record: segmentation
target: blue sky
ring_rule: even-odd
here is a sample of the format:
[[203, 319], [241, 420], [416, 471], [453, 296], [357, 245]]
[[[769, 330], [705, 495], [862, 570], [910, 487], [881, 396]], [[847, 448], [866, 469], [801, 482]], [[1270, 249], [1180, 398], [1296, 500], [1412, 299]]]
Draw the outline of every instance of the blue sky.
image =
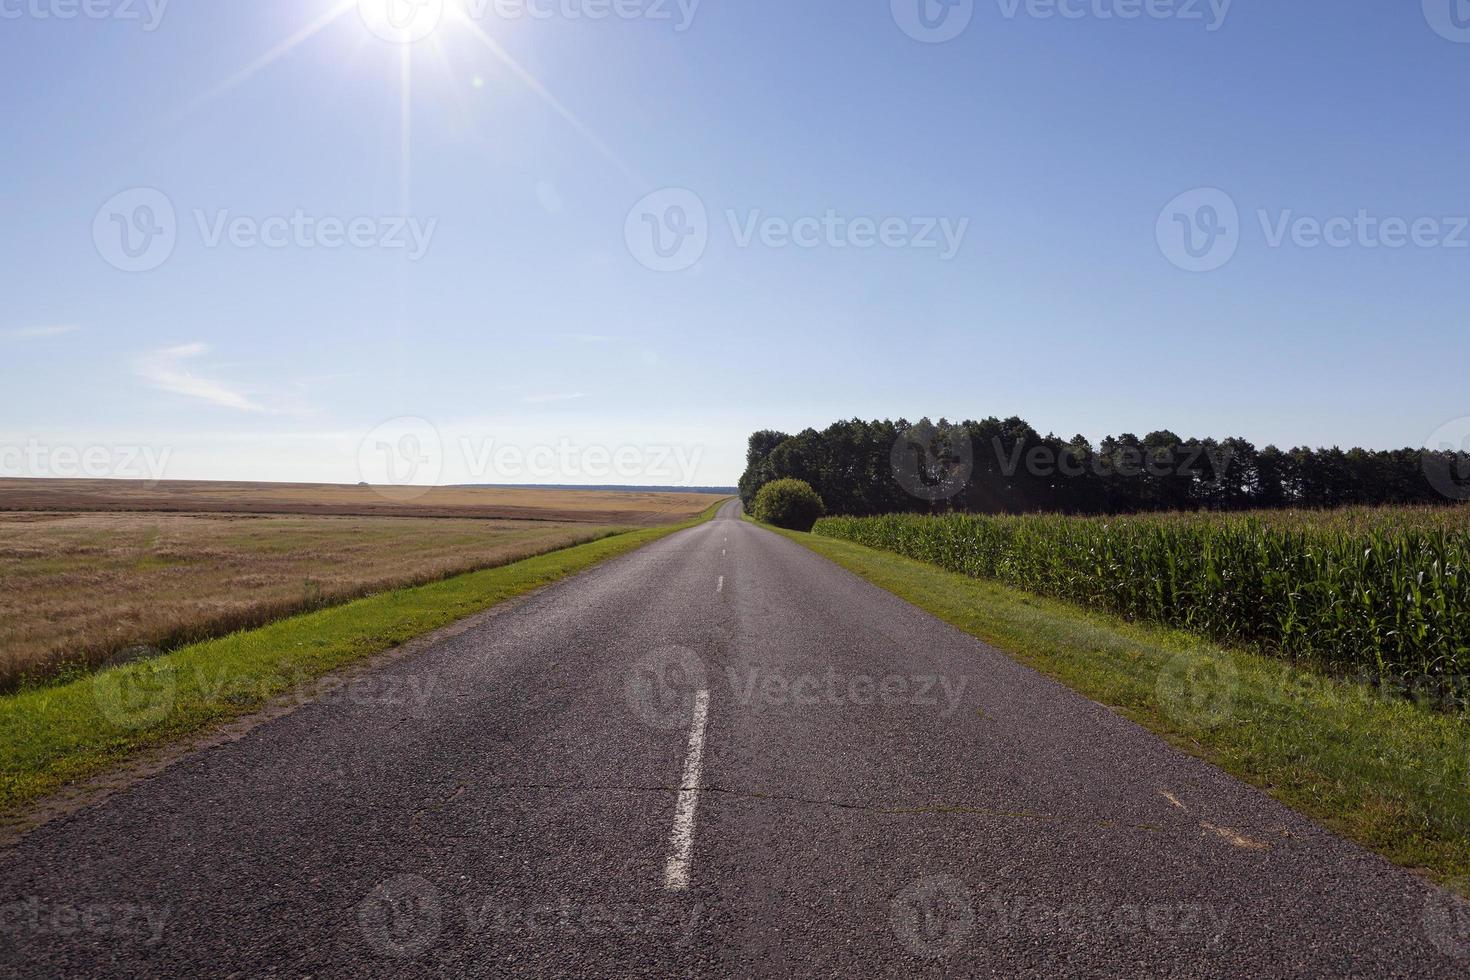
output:
[[[841, 417], [1022, 415], [1040, 430], [1091, 435], [1157, 429], [1292, 445], [1419, 446], [1447, 421], [1468, 416], [1465, 282], [1470, 281], [1470, 133], [1462, 114], [1470, 67], [1470, 4], [1417, 3], [1108, 0], [1000, 0], [922, 0], [944, 43], [925, 41], [916, 0], [808, 0], [799, 4], [674, 0], [602, 0], [454, 0], [414, 44], [382, 22], [384, 0], [256, 0], [234, 3], [99, 0], [77, 17], [79, 0], [0, 0], [0, 158], [4, 167], [0, 355], [5, 363], [0, 474], [69, 475], [55, 447], [91, 450], [103, 471], [142, 446], [166, 459], [166, 477], [353, 481], [377, 476], [367, 458], [410, 435], [432, 464], [419, 478], [457, 482], [734, 483], [752, 429], [820, 427]], [[650, 250], [653, 229], [694, 231], [669, 258]], [[1336, 246], [1319, 242], [1312, 221], [1330, 225]], [[624, 452], [616, 479], [599, 460]], [[1180, 247], [1187, 227], [1202, 260]]]

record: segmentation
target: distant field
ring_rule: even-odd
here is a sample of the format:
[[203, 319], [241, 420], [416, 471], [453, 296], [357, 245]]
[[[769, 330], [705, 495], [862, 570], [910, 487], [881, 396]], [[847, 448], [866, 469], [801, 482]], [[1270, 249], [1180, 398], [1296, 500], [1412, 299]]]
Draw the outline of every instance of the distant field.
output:
[[282, 616], [393, 587], [427, 582], [605, 536], [622, 528], [563, 522], [332, 516], [0, 513], [0, 686], [13, 686], [23, 675], [46, 676], [69, 662], [85, 668], [138, 645], [166, 647], [272, 621]]
[[415, 489], [319, 484], [277, 484], [177, 481], [154, 484], [140, 481], [0, 479], [0, 511], [245, 513], [472, 518], [574, 522], [607, 525], [646, 526], [677, 522], [701, 514], [717, 497], [708, 494], [628, 491], [455, 487]]
[[377, 591], [427, 582], [505, 563], [641, 526], [672, 524], [698, 515], [719, 498], [704, 494], [483, 488], [438, 488], [406, 501], [367, 487], [236, 483], [0, 480], [0, 689], [72, 669], [86, 669], [142, 647], [169, 648]]

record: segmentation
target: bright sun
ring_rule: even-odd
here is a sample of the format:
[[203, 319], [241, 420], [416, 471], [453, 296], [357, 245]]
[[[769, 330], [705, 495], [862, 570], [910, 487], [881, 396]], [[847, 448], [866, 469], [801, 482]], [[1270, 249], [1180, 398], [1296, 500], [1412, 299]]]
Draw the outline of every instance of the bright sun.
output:
[[363, 22], [373, 34], [391, 43], [412, 44], [429, 37], [437, 30], [445, 15], [445, 0], [362, 0], [355, 3]]
[[410, 161], [413, 52], [418, 46], [429, 45], [441, 63], [448, 63], [438, 36], [443, 30], [459, 31], [475, 39], [513, 74], [625, 175], [637, 179], [625, 163], [541, 82], [509, 54], [456, 0], [336, 0], [322, 13], [241, 69], [196, 98], [188, 108], [193, 109], [240, 85], [311, 38], [347, 16], [357, 20], [375, 39], [398, 46], [400, 53], [401, 182], [406, 201]]

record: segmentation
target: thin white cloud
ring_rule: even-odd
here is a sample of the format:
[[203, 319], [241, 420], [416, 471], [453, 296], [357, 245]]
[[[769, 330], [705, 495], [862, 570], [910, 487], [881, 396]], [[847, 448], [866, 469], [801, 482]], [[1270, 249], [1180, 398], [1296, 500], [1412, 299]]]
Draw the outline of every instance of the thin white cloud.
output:
[[524, 396], [521, 401], [526, 404], [537, 405], [569, 402], [587, 398], [589, 395], [585, 393], [577, 393], [561, 394], [550, 393]]
[[75, 325], [55, 325], [9, 329], [0, 332], [0, 339], [21, 341], [52, 338], [74, 332], [78, 329]]
[[134, 362], [134, 371], [146, 384], [155, 389], [205, 401], [219, 406], [254, 412], [264, 411], [263, 407], [223, 383], [191, 373], [185, 363], [207, 352], [208, 347], [201, 343], [192, 343], [153, 352], [137, 357]]

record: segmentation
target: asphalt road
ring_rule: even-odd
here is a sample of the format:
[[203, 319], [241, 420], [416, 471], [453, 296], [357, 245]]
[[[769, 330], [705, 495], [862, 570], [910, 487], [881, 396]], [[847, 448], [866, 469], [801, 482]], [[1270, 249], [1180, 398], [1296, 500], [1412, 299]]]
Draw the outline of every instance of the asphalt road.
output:
[[130, 975], [288, 976], [876, 974], [1463, 977], [1470, 973], [1470, 916], [1434, 888], [793, 543], [741, 521], [733, 504], [716, 519], [537, 594], [226, 745], [198, 752], [94, 806], [39, 828], [0, 855], [0, 974], [17, 976]]

